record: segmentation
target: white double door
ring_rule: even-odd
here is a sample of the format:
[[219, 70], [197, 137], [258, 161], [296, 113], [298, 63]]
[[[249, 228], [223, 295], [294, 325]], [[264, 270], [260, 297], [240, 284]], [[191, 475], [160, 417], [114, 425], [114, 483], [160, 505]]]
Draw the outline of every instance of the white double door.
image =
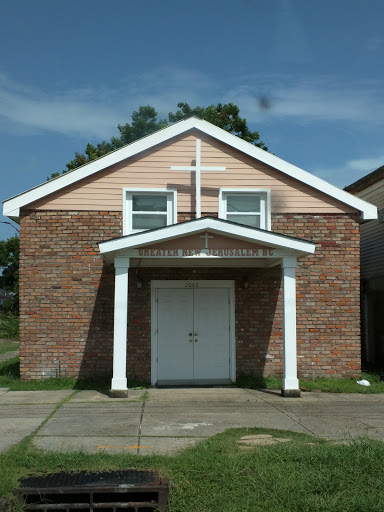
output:
[[230, 382], [230, 288], [197, 288], [193, 289], [157, 289], [157, 381], [159, 385], [176, 384], [217, 384]]

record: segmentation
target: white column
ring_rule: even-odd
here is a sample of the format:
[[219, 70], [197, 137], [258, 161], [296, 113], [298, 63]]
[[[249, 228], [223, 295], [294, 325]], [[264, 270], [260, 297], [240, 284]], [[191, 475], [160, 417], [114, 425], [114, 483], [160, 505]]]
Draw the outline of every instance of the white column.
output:
[[125, 257], [116, 257], [114, 262], [115, 270], [115, 290], [114, 313], [114, 333], [113, 356], [113, 375], [110, 394], [111, 397], [122, 397], [127, 396], [128, 392], [127, 385], [126, 367], [127, 347], [127, 331], [128, 309], [128, 282], [129, 258]]
[[283, 322], [284, 352], [284, 375], [282, 381], [282, 387], [281, 392], [282, 396], [291, 397], [300, 397], [299, 382], [297, 376], [297, 357], [296, 334], [296, 280], [295, 271], [297, 262], [296, 257], [284, 257], [282, 262], [283, 278], [283, 309], [284, 307]]

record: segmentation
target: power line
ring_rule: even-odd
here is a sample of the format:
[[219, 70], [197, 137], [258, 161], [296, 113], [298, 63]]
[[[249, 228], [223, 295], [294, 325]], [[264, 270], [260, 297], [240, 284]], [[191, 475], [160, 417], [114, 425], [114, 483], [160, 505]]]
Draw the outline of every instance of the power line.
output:
[[0, 221], [0, 223], [7, 224], [9, 225], [16, 230], [17, 233], [20, 234], [20, 230], [17, 228], [16, 227], [16, 226], [9, 222], [5, 221]]

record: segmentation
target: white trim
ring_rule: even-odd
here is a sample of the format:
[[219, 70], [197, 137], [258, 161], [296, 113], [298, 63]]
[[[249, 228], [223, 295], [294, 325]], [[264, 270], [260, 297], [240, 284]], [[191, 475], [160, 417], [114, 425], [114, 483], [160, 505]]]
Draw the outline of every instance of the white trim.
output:
[[129, 202], [128, 195], [136, 194], [160, 194], [167, 195], [167, 210], [166, 214], [167, 218], [167, 226], [177, 222], [177, 189], [153, 188], [144, 188], [126, 187], [122, 189], [123, 205], [123, 236], [136, 232], [143, 232], [138, 230], [133, 231], [131, 225], [132, 225], [131, 214], [131, 209], [129, 206]]
[[157, 360], [158, 356], [157, 347], [157, 289], [181, 289], [194, 289], [194, 286], [188, 286], [197, 282], [199, 288], [226, 288], [229, 290], [230, 304], [229, 318], [230, 324], [230, 378], [232, 382], [236, 382], [236, 350], [235, 327], [235, 280], [152, 280], [151, 283], [151, 385], [156, 385], [158, 380], [157, 369]]
[[[183, 267], [194, 268], [210, 268], [213, 266], [217, 268], [269, 268], [281, 265], [282, 256], [268, 259], [264, 258], [226, 258], [179, 258], [170, 259], [162, 258], [136, 258], [130, 256], [133, 268], [138, 266], [142, 268], [146, 267], [155, 268], [179, 268]], [[288, 250], [283, 257], [290, 254]]]
[[297, 352], [296, 329], [296, 280], [295, 271], [297, 263], [296, 258], [292, 257], [287, 257], [282, 259], [283, 287], [283, 341], [284, 363], [284, 373], [282, 381], [282, 392], [296, 390], [299, 394], [299, 382], [297, 376]]
[[81, 180], [97, 172], [171, 139], [192, 129], [196, 129], [276, 169], [281, 172], [318, 190], [360, 211], [364, 220], [377, 219], [377, 210], [375, 206], [332, 185], [314, 175], [279, 158], [208, 122], [194, 117], [187, 119], [174, 124], [87, 164], [73, 171], [7, 200], [3, 204], [3, 215], [7, 216], [13, 214], [22, 207]]
[[223, 221], [219, 219], [206, 217], [192, 221], [173, 225], [162, 229], [146, 231], [128, 236], [99, 243], [100, 251], [106, 261], [110, 263], [119, 251], [141, 247], [150, 244], [154, 244], [172, 239], [206, 231], [247, 241], [255, 242], [276, 248], [290, 249], [297, 252], [297, 256], [301, 256], [314, 253], [316, 244], [302, 240], [287, 237], [265, 230], [258, 230], [244, 226]]
[[226, 219], [227, 217], [227, 213], [225, 195], [233, 193], [235, 194], [254, 195], [258, 195], [262, 197], [261, 204], [261, 210], [260, 215], [263, 219], [265, 225], [260, 228], [270, 231], [271, 229], [271, 193], [270, 189], [244, 188], [219, 188], [219, 203], [218, 214], [219, 218]]
[[123, 257], [115, 257], [115, 289], [114, 312], [114, 330], [113, 353], [113, 376], [111, 384], [111, 391], [127, 391], [127, 375], [126, 371], [127, 349], [127, 330], [128, 308], [128, 274], [130, 263], [129, 258]]

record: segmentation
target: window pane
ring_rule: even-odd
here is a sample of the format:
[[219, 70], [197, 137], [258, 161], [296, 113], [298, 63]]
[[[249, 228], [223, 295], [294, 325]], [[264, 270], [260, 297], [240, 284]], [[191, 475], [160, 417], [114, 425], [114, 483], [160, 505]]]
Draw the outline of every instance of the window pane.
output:
[[155, 215], [157, 214], [148, 214], [150, 215], [142, 214], [133, 214], [132, 219], [132, 229], [136, 230], [137, 229], [145, 230], [146, 229], [151, 229], [161, 227], [167, 226], [167, 216], [161, 214]]
[[151, 195], [142, 195], [132, 194], [132, 207], [133, 211], [158, 211], [167, 212], [167, 195], [159, 195], [155, 194]]
[[227, 212], [260, 212], [260, 197], [255, 195], [227, 195]]
[[228, 214], [227, 216], [227, 220], [239, 223], [256, 228], [260, 228], [260, 217], [259, 215], [255, 216], [251, 215], [234, 215]]

